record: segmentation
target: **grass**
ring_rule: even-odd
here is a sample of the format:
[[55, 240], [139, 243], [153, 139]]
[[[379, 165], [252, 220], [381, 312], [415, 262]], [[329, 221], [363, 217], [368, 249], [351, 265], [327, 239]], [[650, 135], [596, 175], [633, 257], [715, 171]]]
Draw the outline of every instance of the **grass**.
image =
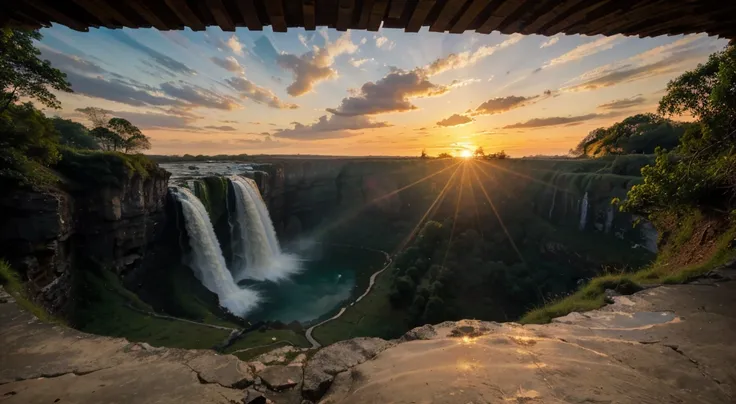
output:
[[97, 151], [79, 150], [66, 147], [60, 147], [61, 159], [55, 167], [61, 174], [82, 185], [89, 186], [120, 186], [122, 181], [137, 175], [144, 179], [148, 178], [160, 169], [157, 164], [144, 155], [140, 154], [127, 154], [110, 151]]
[[[305, 348], [310, 346], [304, 335], [287, 329], [279, 330], [254, 331], [247, 334], [226, 349], [226, 353], [232, 353], [242, 360], [249, 360], [257, 356], [270, 351], [276, 348], [287, 344]], [[236, 350], [252, 348], [247, 351], [243, 352], [234, 353]], [[272, 340], [276, 337], [276, 341]]]
[[27, 295], [27, 293], [18, 273], [10, 267], [7, 261], [0, 259], [0, 283], [4, 288], [15, 300], [20, 307], [36, 316], [39, 319], [45, 322], [58, 323], [64, 323], [61, 320], [52, 316], [43, 308], [32, 301]]
[[674, 269], [666, 264], [667, 258], [676, 253], [676, 247], [690, 241], [699, 217], [694, 217], [684, 221], [668, 247], [665, 254], [661, 254], [653, 264], [637, 272], [605, 275], [593, 279], [579, 290], [571, 295], [530, 311], [518, 321], [523, 324], [541, 324], [550, 322], [553, 318], [563, 316], [573, 312], [580, 312], [594, 310], [605, 305], [605, 289], [613, 289], [622, 294], [630, 294], [642, 289], [645, 285], [660, 284], [681, 284], [689, 282], [736, 257], [736, 252], [732, 248], [731, 244], [736, 236], [736, 226], [732, 226], [725, 232], [719, 236], [716, 242], [716, 252], [706, 261], [681, 268]]
[[389, 268], [378, 276], [370, 293], [352, 307], [348, 307], [341, 317], [316, 328], [313, 333], [314, 338], [323, 345], [328, 345], [338, 341], [358, 337], [370, 337], [395, 338], [406, 330], [406, 324], [405, 313], [392, 307], [389, 297], [392, 285], [392, 279], [391, 272], [394, 268]]
[[147, 342], [152, 345], [192, 349], [200, 348], [204, 349], [211, 348], [223, 342], [229, 335], [229, 331], [172, 320], [153, 317], [131, 309], [129, 305], [141, 310], [152, 311], [151, 307], [142, 301], [132, 292], [124, 288], [114, 273], [104, 270], [97, 271], [79, 271], [77, 289], [77, 306], [74, 311], [77, 328], [90, 333], [115, 337], [122, 337], [135, 342]]

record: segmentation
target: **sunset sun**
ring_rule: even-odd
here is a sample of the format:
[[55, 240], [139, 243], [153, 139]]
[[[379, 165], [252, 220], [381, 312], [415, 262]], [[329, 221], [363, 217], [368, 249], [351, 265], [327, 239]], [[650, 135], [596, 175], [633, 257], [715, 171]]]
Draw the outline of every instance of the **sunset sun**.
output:
[[472, 158], [472, 152], [469, 150], [465, 149], [460, 152], [459, 157], [466, 159], [469, 159], [471, 156]]

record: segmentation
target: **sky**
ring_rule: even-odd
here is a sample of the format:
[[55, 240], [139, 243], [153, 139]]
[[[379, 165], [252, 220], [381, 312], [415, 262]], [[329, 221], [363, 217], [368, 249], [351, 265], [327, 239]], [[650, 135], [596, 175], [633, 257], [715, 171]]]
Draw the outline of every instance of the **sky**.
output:
[[560, 35], [554, 37], [466, 33], [458, 35], [428, 32], [426, 26], [418, 34], [383, 28], [379, 32], [289, 29], [287, 33], [273, 33], [268, 26], [259, 32], [240, 28], [233, 33], [212, 27], [203, 32], [144, 29], [92, 29], [85, 34], [57, 25], [42, 30], [43, 38], [38, 45], [43, 57], [65, 73], [75, 92], [57, 94], [63, 108], [43, 112], [90, 124], [79, 110], [89, 107], [104, 108], [113, 116], [128, 119], [152, 139], [151, 154], [242, 154], [419, 155], [424, 148], [431, 156], [445, 151], [455, 154], [481, 145], [487, 153], [504, 150], [512, 156], [563, 155], [590, 131], [638, 113], [654, 112], [669, 80], [707, 60], [708, 55], [725, 47], [728, 40], [698, 35], [650, 38]]

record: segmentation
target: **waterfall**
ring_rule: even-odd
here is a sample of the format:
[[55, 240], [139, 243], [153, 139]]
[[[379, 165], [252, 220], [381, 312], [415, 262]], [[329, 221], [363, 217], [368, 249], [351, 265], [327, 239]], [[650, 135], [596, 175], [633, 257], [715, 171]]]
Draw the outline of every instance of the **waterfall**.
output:
[[204, 206], [196, 196], [189, 189], [183, 188], [174, 188], [173, 194], [181, 204], [191, 249], [191, 254], [188, 263], [195, 275], [206, 288], [217, 295], [221, 306], [227, 309], [232, 313], [241, 317], [255, 307], [259, 300], [258, 294], [250, 289], [242, 288], [237, 285], [227, 267], [218, 241], [206, 210]]
[[604, 230], [605, 233], [609, 233], [611, 230], [613, 222], [614, 216], [614, 209], [612, 205], [609, 205], [607, 209], [606, 215], [606, 219], [605, 223]]
[[586, 229], [585, 228], [587, 223], [588, 203], [588, 194], [586, 190], [580, 206], [580, 226], [579, 224], [580, 230]]
[[555, 188], [553, 193], [553, 197], [551, 203], [551, 204], [548, 215], [549, 220], [551, 220], [555, 206], [557, 191], [557, 189]]
[[235, 191], [236, 207], [236, 226], [238, 230], [237, 235], [233, 235], [235, 246], [234, 253], [238, 258], [233, 266], [233, 273], [236, 281], [247, 279], [277, 281], [285, 278], [301, 269], [300, 263], [294, 256], [282, 253], [266, 206], [261, 196], [256, 183], [251, 179], [238, 176], [229, 177]]

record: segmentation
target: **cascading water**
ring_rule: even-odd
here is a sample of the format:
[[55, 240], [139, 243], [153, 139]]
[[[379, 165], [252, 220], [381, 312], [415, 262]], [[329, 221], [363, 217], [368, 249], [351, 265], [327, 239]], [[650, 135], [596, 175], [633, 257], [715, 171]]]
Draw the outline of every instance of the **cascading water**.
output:
[[614, 210], [613, 206], [609, 205], [606, 212], [606, 218], [605, 222], [604, 231], [606, 234], [611, 232], [614, 216]]
[[579, 226], [580, 230], [586, 229], [585, 228], [587, 223], [588, 205], [589, 205], [588, 200], [588, 194], [586, 191], [585, 193], [580, 206], [580, 221]]
[[254, 291], [237, 285], [227, 267], [219, 244], [205, 207], [191, 191], [185, 188], [175, 188], [173, 194], [180, 203], [182, 208], [191, 249], [191, 254], [187, 261], [196, 276], [206, 288], [217, 295], [221, 306], [238, 316], [243, 316], [255, 307], [259, 300], [258, 294]]
[[551, 221], [554, 210], [556, 201], [557, 189], [555, 189], [553, 193], [553, 195], [550, 208], [548, 214], [548, 219]]
[[294, 256], [282, 253], [266, 206], [261, 196], [256, 183], [251, 179], [238, 176], [229, 177], [235, 191], [237, 237], [234, 233], [234, 254], [238, 257], [233, 266], [233, 273], [236, 281], [247, 279], [277, 281], [285, 278], [301, 270], [300, 262]]

